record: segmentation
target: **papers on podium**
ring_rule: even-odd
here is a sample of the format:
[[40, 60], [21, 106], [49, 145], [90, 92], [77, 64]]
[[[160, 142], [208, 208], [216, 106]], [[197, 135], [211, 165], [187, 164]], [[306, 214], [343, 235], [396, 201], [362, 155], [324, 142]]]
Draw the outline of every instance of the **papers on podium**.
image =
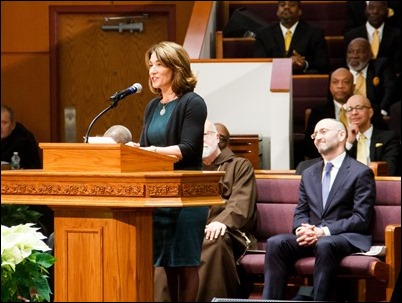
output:
[[114, 138], [108, 137], [97, 136], [95, 137], [88, 137], [88, 143], [97, 144], [95, 143], [102, 144], [113, 144], [117, 143], [112, 139]]

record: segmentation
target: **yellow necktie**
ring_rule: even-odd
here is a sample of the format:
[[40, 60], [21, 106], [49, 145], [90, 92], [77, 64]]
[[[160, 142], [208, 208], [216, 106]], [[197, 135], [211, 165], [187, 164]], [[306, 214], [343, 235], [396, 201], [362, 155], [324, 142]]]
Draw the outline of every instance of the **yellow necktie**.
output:
[[378, 30], [375, 30], [373, 34], [371, 45], [371, 46], [372, 51], [373, 55], [374, 60], [377, 56], [379, 48], [379, 39]]
[[360, 135], [357, 146], [357, 155], [356, 159], [362, 163], [366, 165], [368, 164], [367, 161], [367, 151], [366, 142], [366, 138], [363, 133], [360, 133]]
[[362, 73], [363, 72], [359, 72], [356, 79], [354, 94], [356, 94], [366, 96], [366, 82], [364, 77]]
[[340, 109], [340, 114], [339, 121], [343, 123], [346, 128], [348, 125], [346, 114], [345, 110], [344, 109], [342, 105]]
[[285, 51], [288, 52], [290, 45], [292, 37], [292, 32], [289, 30], [287, 30], [285, 37]]

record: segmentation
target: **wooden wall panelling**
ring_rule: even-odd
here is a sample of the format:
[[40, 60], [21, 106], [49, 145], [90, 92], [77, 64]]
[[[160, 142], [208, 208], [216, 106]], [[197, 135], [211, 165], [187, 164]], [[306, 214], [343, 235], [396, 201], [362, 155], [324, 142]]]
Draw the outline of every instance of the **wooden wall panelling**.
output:
[[262, 147], [261, 149], [262, 140], [258, 134], [233, 134], [230, 136], [229, 145], [230, 149], [237, 155], [245, 158], [249, 160], [252, 164], [255, 169], [260, 169], [262, 160]]
[[[51, 62], [50, 53], [57, 45], [51, 45], [49, 36], [51, 32], [50, 21], [49, 6], [102, 6], [112, 8], [119, 6], [129, 6], [140, 5], [144, 7], [148, 5], [154, 5], [158, 6], [169, 5], [175, 6], [177, 12], [175, 24], [181, 24], [175, 28], [175, 40], [179, 43], [183, 43], [191, 15], [187, 13], [193, 9], [194, 1], [105, 1], [39, 1], [35, 2], [21, 1], [1, 1], [1, 8], [1, 100], [13, 107], [18, 120], [29, 128], [35, 135], [38, 142], [56, 142], [60, 139], [51, 136], [54, 126], [50, 121], [54, 114], [51, 110], [54, 100], [51, 96], [51, 81], [56, 81], [51, 70], [58, 70], [58, 62]], [[107, 98], [113, 91], [108, 90], [103, 97]], [[96, 65], [96, 58], [87, 57], [88, 62], [94, 60]], [[127, 79], [130, 85], [138, 79]], [[120, 85], [118, 89], [126, 88]], [[143, 87], [147, 90], [146, 83]], [[100, 85], [95, 83], [91, 86]], [[28, 110], [27, 103], [31, 109]], [[53, 63], [57, 65], [52, 67]]]

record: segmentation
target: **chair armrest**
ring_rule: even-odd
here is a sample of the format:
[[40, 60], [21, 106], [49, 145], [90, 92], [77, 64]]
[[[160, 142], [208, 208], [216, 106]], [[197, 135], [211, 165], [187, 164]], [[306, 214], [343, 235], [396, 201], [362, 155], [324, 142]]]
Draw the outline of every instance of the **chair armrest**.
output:
[[397, 280], [398, 275], [400, 271], [401, 263], [401, 224], [391, 224], [386, 226], [385, 233], [385, 238], [386, 254], [385, 261], [389, 268], [389, 278], [387, 283], [386, 292], [386, 299], [389, 303], [390, 301], [395, 284]]

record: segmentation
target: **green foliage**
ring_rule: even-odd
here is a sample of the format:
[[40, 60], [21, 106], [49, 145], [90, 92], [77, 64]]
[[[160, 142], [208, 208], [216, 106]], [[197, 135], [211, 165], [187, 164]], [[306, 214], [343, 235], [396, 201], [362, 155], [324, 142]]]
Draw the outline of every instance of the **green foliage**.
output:
[[1, 224], [9, 227], [14, 225], [23, 224], [31, 222], [39, 224], [39, 219], [42, 215], [41, 213], [29, 209], [29, 206], [25, 205], [9, 204], [1, 204]]
[[15, 271], [9, 266], [2, 266], [1, 271], [2, 276], [1, 279], [1, 302], [21, 302], [27, 299], [33, 302], [37, 302], [50, 301], [50, 296], [51, 292], [48, 281], [48, 269], [55, 262], [55, 258], [51, 254], [33, 251], [31, 255], [23, 260], [23, 261], [15, 266]]

